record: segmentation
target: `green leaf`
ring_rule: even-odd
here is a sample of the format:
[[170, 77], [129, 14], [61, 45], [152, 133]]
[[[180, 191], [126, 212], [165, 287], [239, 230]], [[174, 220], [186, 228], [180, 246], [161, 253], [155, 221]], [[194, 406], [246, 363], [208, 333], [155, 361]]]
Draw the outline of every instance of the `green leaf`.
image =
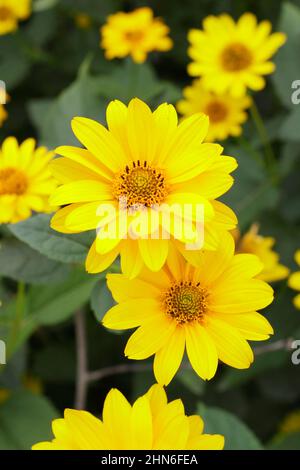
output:
[[29, 304], [27, 321], [39, 325], [52, 325], [63, 321], [70, 317], [74, 312], [85, 304], [88, 300], [97, 278], [79, 270], [73, 270], [66, 281], [59, 284], [39, 288], [33, 287], [29, 290], [28, 300]]
[[27, 391], [19, 391], [12, 394], [10, 398], [0, 407], [0, 449], [5, 450], [15, 449], [16, 450], [29, 450], [33, 444], [42, 441], [51, 440], [52, 436], [51, 427], [51, 421], [58, 417], [58, 413], [52, 404], [44, 397], [33, 394]]
[[293, 81], [300, 78], [300, 60], [298, 48], [299, 47], [300, 35], [299, 25], [300, 21], [300, 8], [289, 2], [283, 2], [281, 17], [278, 26], [278, 30], [286, 33], [288, 39], [286, 43], [278, 52], [275, 57], [276, 71], [272, 76], [272, 79], [276, 89], [276, 91], [283, 104], [290, 108], [294, 106], [291, 100], [291, 96], [293, 91], [291, 87]]
[[[287, 117], [282, 125], [279, 130], [279, 137], [284, 140], [287, 141], [296, 141], [296, 142], [300, 140], [299, 130], [300, 112], [300, 104], [298, 105], [294, 105], [294, 108], [292, 112]], [[299, 39], [300, 41], [300, 37], [299, 35]]]
[[94, 287], [91, 297], [91, 308], [98, 322], [101, 322], [106, 312], [116, 303], [112, 297], [111, 293], [107, 287], [106, 282], [102, 280], [98, 282]]
[[[264, 210], [274, 208], [277, 204], [279, 195], [277, 190], [269, 180], [261, 164], [257, 161], [252, 153], [253, 148], [248, 151], [244, 148], [229, 145], [226, 149], [226, 154], [233, 156], [238, 160], [238, 167], [233, 174], [235, 182], [233, 186], [227, 194], [221, 199], [227, 204], [236, 212], [239, 219], [239, 224], [242, 228], [253, 222]], [[259, 152], [256, 157], [260, 157]]]
[[73, 134], [71, 128], [71, 120], [76, 116], [83, 116], [101, 120], [104, 116], [104, 111], [105, 107], [103, 102], [101, 102], [99, 89], [96, 79], [86, 75], [79, 77], [76, 81], [63, 91], [59, 97], [53, 101], [45, 100], [39, 100], [31, 101], [29, 105], [29, 112], [34, 123], [39, 132], [40, 138], [43, 144], [50, 148], [54, 148], [60, 145], [77, 145], [78, 141]]
[[225, 438], [225, 450], [257, 450], [262, 449], [262, 445], [254, 434], [239, 418], [228, 412], [219, 408], [207, 407], [202, 404], [198, 406], [197, 413], [203, 418], [205, 425], [204, 432], [210, 434], [222, 434]]
[[29, 71], [30, 64], [26, 57], [22, 48], [22, 42], [18, 33], [12, 35], [0, 36], [0, 79], [4, 81], [6, 85], [8, 93], [10, 93], [10, 90], [19, 84], [26, 76]]
[[62, 234], [51, 229], [50, 226], [50, 222], [51, 216], [44, 214], [39, 214], [28, 219], [23, 222], [9, 226], [10, 230], [17, 238], [26, 243], [32, 248], [38, 251], [42, 254], [53, 260], [65, 263], [83, 263], [87, 256], [89, 247], [95, 235], [90, 233], [71, 235]]
[[0, 244], [0, 274], [6, 277], [19, 281], [36, 284], [46, 284], [55, 282], [57, 283], [65, 278], [69, 271], [68, 267], [49, 259], [18, 240], [8, 239], [10, 240], [2, 240]]

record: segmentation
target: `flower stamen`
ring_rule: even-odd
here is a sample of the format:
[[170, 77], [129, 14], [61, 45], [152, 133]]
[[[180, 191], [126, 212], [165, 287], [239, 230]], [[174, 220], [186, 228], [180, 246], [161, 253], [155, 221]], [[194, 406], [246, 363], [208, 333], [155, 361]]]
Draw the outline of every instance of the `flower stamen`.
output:
[[156, 204], [162, 204], [168, 193], [164, 175], [162, 170], [151, 167], [146, 161], [137, 160], [133, 162], [131, 166], [126, 166], [124, 171], [120, 174], [118, 176], [114, 184], [113, 193], [118, 200], [125, 200], [128, 208], [136, 206], [141, 206], [150, 207]]
[[28, 182], [26, 177], [23, 172], [15, 168], [8, 167], [6, 168], [0, 169], [0, 195], [20, 195], [24, 194], [28, 186]]
[[173, 284], [163, 297], [163, 306], [166, 313], [180, 325], [196, 321], [201, 321], [208, 308], [208, 292], [205, 288], [201, 287], [200, 282], [196, 283], [189, 281], [181, 281], [181, 282]]
[[243, 70], [247, 68], [252, 62], [253, 58], [250, 50], [244, 45], [240, 43], [233, 43], [226, 47], [223, 51], [221, 55], [221, 59], [222, 65], [224, 69], [230, 72], [234, 72]]

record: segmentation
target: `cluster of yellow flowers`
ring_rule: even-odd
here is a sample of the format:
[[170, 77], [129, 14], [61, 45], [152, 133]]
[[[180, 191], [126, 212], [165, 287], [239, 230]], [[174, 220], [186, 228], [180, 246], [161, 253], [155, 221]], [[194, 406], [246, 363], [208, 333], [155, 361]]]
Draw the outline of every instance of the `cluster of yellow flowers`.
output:
[[[203, 434], [203, 422], [199, 416], [186, 416], [180, 399], [168, 403], [163, 386], [168, 385], [178, 370], [185, 352], [193, 369], [201, 378], [208, 380], [215, 376], [219, 361], [238, 369], [248, 368], [253, 361], [253, 352], [248, 341], [262, 341], [269, 338], [273, 330], [267, 319], [258, 312], [273, 301], [273, 289], [265, 282], [281, 279], [288, 275], [288, 269], [279, 264], [278, 255], [271, 249], [275, 240], [258, 235], [256, 226], [243, 236], [234, 231], [238, 222], [232, 210], [218, 199], [234, 184], [230, 173], [237, 167], [236, 159], [222, 154], [223, 148], [211, 141], [240, 133], [251, 99], [246, 94], [246, 89], [260, 90], [266, 84], [262, 76], [275, 70], [270, 58], [286, 39], [280, 32], [270, 35], [271, 25], [267, 20], [258, 25], [254, 16], [247, 13], [236, 23], [227, 15], [205, 18], [203, 31], [194, 30], [189, 33], [191, 62], [188, 73], [202, 77], [184, 91], [185, 99], [178, 103], [178, 110], [187, 117], [179, 123], [175, 107], [165, 103], [152, 112], [145, 102], [135, 98], [127, 105], [113, 100], [106, 110], [107, 127], [90, 119], [75, 117], [72, 122], [73, 132], [83, 147], [60, 146], [56, 151], [60, 158], [53, 159], [53, 153], [42, 147], [35, 149], [35, 140], [29, 139], [19, 146], [14, 138], [5, 139], [0, 155], [0, 223], [18, 222], [30, 216], [32, 211], [47, 212], [53, 207], [61, 206], [52, 219], [51, 228], [63, 233], [75, 233], [95, 229], [97, 234], [86, 261], [87, 272], [97, 273], [108, 269], [117, 257], [121, 257], [121, 274], [108, 274], [107, 283], [117, 304], [106, 313], [102, 324], [107, 328], [121, 330], [136, 328], [125, 347], [125, 356], [140, 361], [154, 356], [153, 368], [157, 384], [131, 406], [120, 392], [112, 389], [105, 401], [102, 421], [83, 411], [66, 410], [64, 418], [53, 422], [54, 441], [35, 445], [34, 449], [222, 449], [224, 444], [223, 436]], [[143, 62], [151, 50], [166, 51], [172, 47], [167, 26], [159, 19], [154, 19], [151, 8], [142, 8], [130, 13], [118, 13], [109, 17], [102, 29], [102, 46], [108, 59], [130, 55], [137, 62]], [[192, 235], [176, 229], [187, 222], [182, 216], [185, 205], [190, 205], [189, 222], [196, 226], [198, 205], [203, 208], [204, 245], [199, 249], [187, 249], [187, 245], [199, 242], [199, 231]], [[12, 12], [6, 5], [23, 3], [0, 1], [0, 24], [4, 15]], [[170, 214], [168, 225], [163, 215], [166, 207], [175, 206], [178, 210]], [[290, 278], [291, 287], [299, 288], [299, 272]], [[108, 205], [114, 209], [109, 220], [101, 208]], [[152, 224], [140, 224], [141, 212]], [[142, 225], [139, 237], [132, 237], [138, 224]], [[103, 233], [110, 233], [114, 228], [114, 236], [102, 237]], [[294, 303], [299, 306], [299, 294]]]

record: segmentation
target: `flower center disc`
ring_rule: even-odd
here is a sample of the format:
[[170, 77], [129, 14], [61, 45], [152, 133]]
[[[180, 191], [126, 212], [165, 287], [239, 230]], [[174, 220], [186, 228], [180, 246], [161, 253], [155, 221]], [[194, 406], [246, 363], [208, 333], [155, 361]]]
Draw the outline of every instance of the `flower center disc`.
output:
[[12, 17], [12, 13], [10, 9], [7, 7], [3, 6], [1, 7], [0, 8], [0, 21], [4, 21], [8, 20]]
[[20, 195], [24, 194], [28, 186], [27, 179], [23, 172], [15, 168], [11, 168], [7, 167], [9, 168], [0, 169], [0, 195]]
[[144, 35], [143, 31], [129, 31], [125, 33], [125, 37], [127, 41], [129, 41], [133, 43], [137, 43], [141, 41]]
[[182, 282], [175, 284], [168, 290], [163, 299], [164, 308], [166, 312], [171, 318], [175, 319], [178, 324], [183, 324], [195, 321], [200, 321], [207, 310], [207, 303], [208, 293], [206, 289], [200, 287], [200, 283], [194, 284], [188, 281], [184, 282]]
[[228, 110], [226, 106], [220, 101], [215, 100], [208, 104], [204, 112], [208, 115], [211, 122], [216, 123], [223, 121], [224, 121], [228, 114]]
[[161, 170], [150, 167], [145, 160], [143, 163], [139, 159], [137, 162], [133, 162], [131, 167], [126, 166], [125, 171], [118, 176], [114, 185], [114, 194], [116, 198], [124, 200], [127, 208], [135, 206], [141, 206], [150, 207], [156, 204], [161, 204], [167, 195], [167, 191], [164, 176]]
[[234, 43], [226, 47], [223, 51], [221, 57], [222, 65], [225, 70], [232, 72], [240, 71], [246, 68], [251, 64], [252, 60], [252, 55], [250, 51], [247, 47], [242, 44], [238, 43]]

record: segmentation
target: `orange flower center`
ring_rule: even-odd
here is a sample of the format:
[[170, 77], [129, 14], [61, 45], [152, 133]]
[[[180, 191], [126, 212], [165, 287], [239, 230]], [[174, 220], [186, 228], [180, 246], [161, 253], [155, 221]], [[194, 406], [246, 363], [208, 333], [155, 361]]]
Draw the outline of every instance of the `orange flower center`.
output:
[[228, 109], [224, 103], [219, 100], [214, 100], [216, 101], [211, 101], [206, 107], [205, 112], [209, 117], [210, 121], [213, 123], [217, 123], [221, 122], [225, 120], [228, 114]]
[[23, 172], [15, 168], [9, 168], [0, 169], [0, 195], [20, 195], [24, 194], [28, 186], [27, 179]]
[[221, 58], [222, 65], [224, 69], [230, 72], [235, 72], [243, 70], [247, 68], [252, 62], [252, 54], [250, 50], [244, 45], [240, 43], [233, 43], [225, 48], [222, 53]]
[[12, 12], [11, 12], [10, 8], [3, 6], [1, 7], [0, 8], [0, 21], [5, 21], [9, 20], [12, 16]]
[[125, 202], [127, 208], [138, 206], [150, 207], [156, 204], [161, 204], [167, 195], [167, 189], [164, 176], [161, 170], [149, 166], [146, 161], [137, 160], [136, 162], [133, 162], [131, 166], [126, 166], [125, 171], [120, 174], [117, 178], [114, 185], [113, 191], [116, 198]]
[[143, 38], [144, 34], [144, 32], [140, 30], [135, 30], [137, 31], [129, 31], [125, 33], [125, 39], [130, 42], [132, 43], [136, 43], [140, 42]]
[[208, 305], [208, 293], [206, 289], [200, 286], [199, 282], [195, 284], [190, 281], [181, 281], [181, 282], [173, 284], [163, 297], [163, 303], [166, 313], [180, 325], [196, 321], [202, 320], [205, 313], [206, 313]]

